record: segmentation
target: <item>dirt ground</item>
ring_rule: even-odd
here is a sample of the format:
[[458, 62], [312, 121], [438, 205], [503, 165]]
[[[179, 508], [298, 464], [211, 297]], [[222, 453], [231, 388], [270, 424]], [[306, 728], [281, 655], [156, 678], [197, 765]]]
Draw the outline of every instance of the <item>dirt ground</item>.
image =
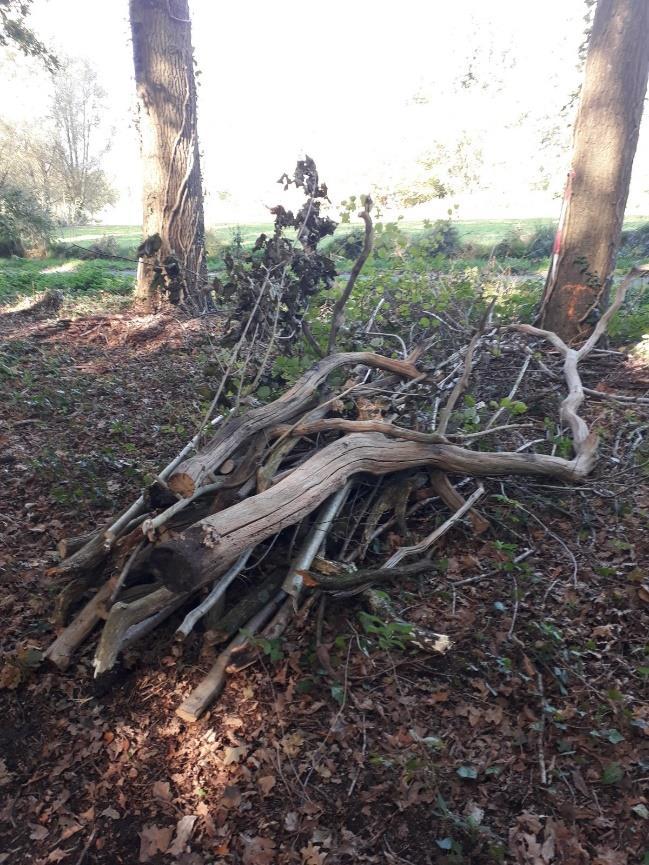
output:
[[[460, 524], [445, 538], [432, 571], [389, 589], [403, 615], [451, 636], [453, 648], [446, 656], [430, 656], [367, 640], [359, 624], [357, 598], [327, 601], [322, 644], [316, 648], [314, 612], [296, 622], [280, 648], [231, 680], [214, 709], [195, 726], [182, 723], [173, 711], [214, 660], [197, 637], [182, 647], [170, 640], [178, 616], [143, 646], [134, 646], [117, 675], [99, 691], [92, 678], [92, 641], [65, 674], [38, 664], [39, 653], [53, 638], [51, 616], [56, 587], [46, 578], [58, 539], [87, 532], [126, 505], [190, 437], [198, 419], [202, 366], [217, 335], [201, 323], [126, 314], [63, 320], [6, 314], [0, 317], [0, 462], [2, 501], [0, 518], [0, 864], [110, 865], [143, 862], [194, 865], [336, 865], [340, 863], [529, 863], [533, 865], [634, 865], [649, 862], [649, 576], [648, 407], [591, 399], [586, 412], [602, 439], [602, 458], [592, 478], [580, 488], [516, 478], [487, 482], [488, 494], [481, 509], [492, 527], [482, 538]], [[601, 390], [647, 395], [649, 370], [619, 354], [600, 354], [586, 366], [586, 384]], [[423, 531], [440, 511], [421, 509], [411, 531]], [[556, 415], [556, 393], [545, 395]], [[387, 535], [381, 555], [396, 541]]]

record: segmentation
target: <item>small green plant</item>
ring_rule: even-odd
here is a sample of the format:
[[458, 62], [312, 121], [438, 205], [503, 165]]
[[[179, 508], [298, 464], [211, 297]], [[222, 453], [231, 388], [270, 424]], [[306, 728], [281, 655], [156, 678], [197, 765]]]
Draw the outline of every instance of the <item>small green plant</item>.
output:
[[398, 622], [386, 622], [377, 616], [362, 611], [358, 613], [358, 617], [365, 633], [369, 636], [375, 638], [378, 645], [381, 650], [388, 651], [396, 649], [404, 650], [407, 639], [412, 634], [412, 626], [406, 623]]

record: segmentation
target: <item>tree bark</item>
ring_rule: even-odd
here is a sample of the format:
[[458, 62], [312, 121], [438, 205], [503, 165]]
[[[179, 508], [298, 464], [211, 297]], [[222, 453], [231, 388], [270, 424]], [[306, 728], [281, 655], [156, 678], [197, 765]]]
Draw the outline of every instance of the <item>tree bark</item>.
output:
[[649, 3], [645, 0], [599, 0], [594, 19], [574, 137], [572, 166], [567, 193], [565, 222], [555, 241], [555, 258], [547, 281], [541, 316], [542, 326], [568, 341], [591, 331], [600, 310], [605, 307], [620, 238], [645, 97], [649, 67]]
[[203, 197], [197, 131], [197, 106], [188, 0], [129, 0], [136, 86], [138, 101], [143, 173], [143, 230], [146, 240], [140, 249], [136, 296], [156, 308], [164, 291], [173, 304], [188, 300], [198, 302], [208, 283], [204, 245]]

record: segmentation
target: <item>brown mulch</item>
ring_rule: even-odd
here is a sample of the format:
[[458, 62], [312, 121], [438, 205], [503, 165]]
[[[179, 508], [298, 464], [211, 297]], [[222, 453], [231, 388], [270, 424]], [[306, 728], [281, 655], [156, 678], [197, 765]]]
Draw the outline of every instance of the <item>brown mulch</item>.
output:
[[[173, 711], [214, 659], [197, 638], [181, 648], [171, 640], [175, 619], [144, 647], [134, 647], [118, 674], [98, 692], [92, 678], [90, 644], [66, 674], [37, 666], [37, 652], [52, 640], [50, 617], [55, 589], [45, 576], [58, 538], [85, 532], [132, 500], [142, 485], [190, 437], [201, 410], [198, 394], [212, 339], [203, 323], [131, 313], [66, 320], [0, 316], [2, 374], [0, 560], [0, 862], [83, 865], [145, 862], [193, 865], [335, 865], [339, 863], [521, 863], [533, 865], [635, 865], [649, 860], [649, 562], [646, 410], [592, 400], [588, 418], [602, 434], [602, 460], [583, 489], [517, 479], [491, 482], [483, 510], [493, 529], [480, 539], [460, 525], [447, 536], [431, 573], [389, 590], [404, 616], [450, 635], [455, 644], [448, 656], [434, 657], [402, 651], [396, 643], [381, 648], [363, 632], [357, 599], [328, 600], [323, 644], [316, 648], [313, 616], [294, 626], [281, 646], [268, 646], [257, 664], [230, 681], [222, 699], [198, 725], [186, 726]], [[613, 355], [596, 358], [584, 376], [591, 387], [639, 394], [649, 379], [646, 369]], [[381, 556], [401, 540], [392, 534], [376, 552]], [[422, 510], [411, 530], [424, 529], [431, 515]], [[511, 561], [530, 546], [535, 552], [517, 567]], [[550, 387], [539, 412], [557, 403]]]

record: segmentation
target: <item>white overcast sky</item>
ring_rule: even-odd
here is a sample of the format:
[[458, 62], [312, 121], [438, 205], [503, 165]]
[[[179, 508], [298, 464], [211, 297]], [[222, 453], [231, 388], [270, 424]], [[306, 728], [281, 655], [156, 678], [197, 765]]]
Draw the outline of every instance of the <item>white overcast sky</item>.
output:
[[[584, 0], [544, 0], [543, 4], [520, 0], [329, 0], [325, 5], [288, 0], [278, 3], [246, 0], [190, 0], [199, 84], [199, 122], [208, 222], [265, 219], [265, 206], [276, 203], [279, 187], [273, 182], [305, 152], [315, 158], [334, 200], [417, 176], [417, 162], [437, 141], [451, 146], [464, 132], [479, 142], [489, 166], [487, 189], [458, 197], [461, 216], [552, 215], [557, 207], [553, 194], [561, 187], [568, 165], [553, 164], [550, 191], [530, 192], [538, 166], [548, 159], [539, 146], [539, 116], [558, 114], [577, 82], [577, 49], [583, 37]], [[109, 165], [121, 192], [120, 205], [106, 217], [116, 221], [139, 221], [137, 143], [133, 126], [134, 92], [127, 0], [35, 0], [32, 22], [41, 37], [60, 53], [86, 57], [96, 66], [109, 98], [109, 120], [116, 127]], [[30, 119], [45, 111], [48, 77], [39, 70], [26, 77], [20, 65], [3, 99], [3, 114]], [[479, 73], [486, 79], [502, 78], [502, 87], [456, 89], [476, 52]], [[633, 199], [641, 206], [649, 172], [637, 166]]]

